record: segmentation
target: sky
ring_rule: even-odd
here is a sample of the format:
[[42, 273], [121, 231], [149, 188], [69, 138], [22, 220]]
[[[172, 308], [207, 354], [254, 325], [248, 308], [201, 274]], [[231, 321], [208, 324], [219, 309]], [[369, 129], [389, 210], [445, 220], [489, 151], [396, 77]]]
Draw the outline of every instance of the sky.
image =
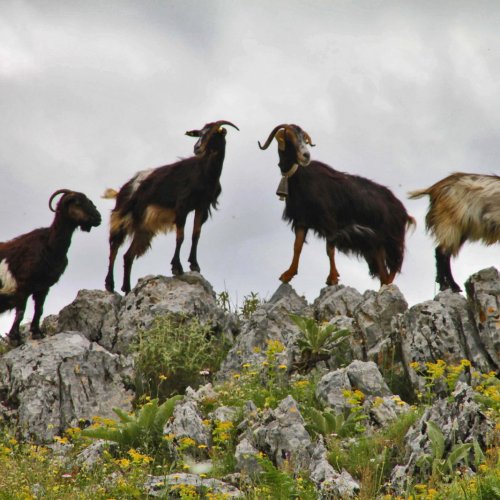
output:
[[[249, 2], [222, 0], [112, 0], [100, 1], [2, 0], [0, 19], [0, 181], [1, 211], [0, 242], [50, 224], [53, 216], [46, 205], [51, 194], [60, 187], [81, 191], [93, 200], [103, 216], [103, 225], [89, 233], [76, 232], [68, 255], [69, 264], [59, 283], [50, 288], [44, 315], [53, 314], [74, 300], [79, 289], [103, 289], [108, 259], [108, 221], [114, 202], [100, 198], [106, 187], [119, 188], [139, 170], [166, 165], [193, 154], [194, 139], [183, 134], [214, 120], [228, 120], [240, 127], [240, 133], [229, 126], [219, 208], [202, 228], [198, 257], [202, 273], [218, 293], [227, 290], [234, 305], [241, 305], [245, 296], [256, 291], [262, 299], [269, 299], [280, 283], [278, 277], [290, 265], [294, 235], [281, 217], [284, 204], [274, 195], [280, 178], [276, 142], [264, 152], [257, 147], [278, 123], [296, 123], [308, 132], [316, 146], [311, 157], [344, 172], [363, 176], [389, 187], [417, 220], [417, 230], [408, 234], [402, 273], [394, 280], [410, 305], [432, 299], [436, 292], [433, 241], [424, 228], [428, 199], [408, 200], [407, 191], [426, 187], [456, 171], [500, 174], [500, 3], [493, 1], [394, 1], [256, 0]], [[329, 271], [324, 242], [311, 235], [302, 253], [299, 273], [290, 284], [312, 302], [323, 287]], [[171, 233], [155, 237], [150, 251], [133, 264], [132, 287], [142, 275], [169, 275], [176, 237]], [[486, 247], [478, 243], [467, 243], [451, 265], [457, 282], [462, 284], [473, 272], [499, 263], [500, 245]], [[370, 278], [365, 261], [338, 254], [340, 283], [360, 290], [379, 289], [379, 281]], [[115, 283], [121, 284], [124, 245], [115, 265]], [[9, 330], [14, 313], [0, 315], [0, 332]], [[180, 256], [186, 270], [190, 241], [187, 236]], [[185, 228], [188, 236], [192, 227], [192, 214]], [[31, 321], [31, 304], [24, 319]]]

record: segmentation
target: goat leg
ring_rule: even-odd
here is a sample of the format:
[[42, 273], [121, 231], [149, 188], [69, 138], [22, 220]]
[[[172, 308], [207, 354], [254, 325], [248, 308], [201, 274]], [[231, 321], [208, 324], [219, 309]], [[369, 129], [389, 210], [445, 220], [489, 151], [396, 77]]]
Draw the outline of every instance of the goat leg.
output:
[[16, 313], [14, 321], [10, 331], [8, 335], [10, 345], [15, 347], [21, 345], [22, 342], [20, 332], [19, 330], [21, 322], [24, 316], [27, 302], [27, 297], [24, 297], [16, 306]]
[[108, 272], [105, 279], [105, 287], [108, 292], [114, 292], [114, 280], [113, 271], [114, 265], [118, 250], [123, 243], [127, 234], [122, 230], [118, 232], [110, 235], [109, 241], [110, 249]]
[[447, 251], [440, 246], [435, 248], [436, 266], [436, 282], [438, 282], [440, 286], [441, 291], [451, 288], [452, 291], [457, 293], [461, 291], [460, 287], [455, 281], [452, 275], [451, 270], [451, 263], [450, 265], [451, 255]]
[[43, 308], [46, 297], [48, 293], [49, 289], [44, 290], [35, 292], [33, 295], [35, 306], [33, 319], [31, 325], [32, 339], [39, 339], [43, 338], [42, 332], [41, 332], [39, 324], [41, 317], [43, 313]]
[[279, 278], [282, 282], [287, 283], [296, 275], [298, 271], [298, 267], [301, 251], [306, 238], [307, 229], [302, 227], [298, 227], [295, 231], [296, 235], [294, 245], [294, 250], [292, 262], [288, 270], [283, 273]]
[[330, 272], [327, 278], [326, 282], [327, 286], [337, 285], [338, 283], [339, 274], [335, 264], [335, 246], [327, 241], [327, 254], [329, 258], [330, 264]]
[[198, 242], [200, 237], [202, 225], [206, 220], [209, 214], [204, 211], [197, 209], [195, 212], [193, 228], [192, 241], [191, 249], [188, 261], [190, 264], [190, 270], [193, 271], [200, 272], [200, 267], [197, 261], [197, 250]]
[[172, 274], [175, 276], [183, 274], [183, 269], [182, 265], [180, 261], [180, 251], [182, 244], [184, 240], [184, 232], [185, 218], [183, 223], [176, 221], [176, 246], [174, 254], [171, 263]]
[[150, 242], [154, 234], [144, 231], [136, 232], [136, 233], [129, 248], [124, 256], [124, 272], [122, 290], [126, 294], [130, 292], [131, 289], [130, 278], [132, 266], [134, 259], [144, 254], [150, 246]]

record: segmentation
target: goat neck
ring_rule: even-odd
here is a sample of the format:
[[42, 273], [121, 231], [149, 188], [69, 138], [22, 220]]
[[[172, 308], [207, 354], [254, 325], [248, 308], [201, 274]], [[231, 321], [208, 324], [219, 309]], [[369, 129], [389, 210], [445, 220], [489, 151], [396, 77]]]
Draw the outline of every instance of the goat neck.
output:
[[48, 246], [51, 254], [58, 258], [66, 255], [71, 244], [73, 234], [78, 225], [75, 221], [69, 219], [63, 215], [59, 209], [57, 211], [49, 231]]

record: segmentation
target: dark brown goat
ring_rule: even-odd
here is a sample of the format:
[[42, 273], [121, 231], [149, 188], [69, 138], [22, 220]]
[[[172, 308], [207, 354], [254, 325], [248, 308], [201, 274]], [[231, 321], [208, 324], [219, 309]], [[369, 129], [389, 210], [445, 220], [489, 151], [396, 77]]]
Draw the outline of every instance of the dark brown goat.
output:
[[405, 247], [404, 240], [407, 227], [416, 223], [389, 189], [365, 178], [337, 171], [319, 161], [311, 161], [307, 145], [312, 145], [310, 136], [296, 125], [281, 124], [274, 128], [264, 145], [259, 144], [260, 149], [267, 149], [275, 137], [278, 143], [279, 162], [282, 178], [277, 194], [286, 199], [283, 219], [290, 223], [296, 235], [292, 262], [288, 270], [279, 277], [281, 281], [288, 282], [297, 274], [300, 255], [309, 228], [326, 240], [326, 249], [330, 262], [330, 272], [326, 281], [327, 285], [338, 284], [339, 274], [335, 265], [335, 248], [343, 252], [363, 256], [368, 264], [370, 274], [379, 278], [382, 285], [392, 283], [396, 274], [401, 271]]
[[462, 173], [455, 173], [427, 188], [410, 192], [409, 197], [413, 199], [428, 195], [430, 199], [430, 204], [426, 219], [426, 227], [433, 235], [437, 243], [435, 250], [436, 268], [436, 281], [440, 286], [440, 290], [450, 289], [454, 292], [461, 292], [460, 286], [455, 282], [451, 270], [450, 260], [451, 256], [457, 256], [462, 245], [467, 241], [481, 241], [487, 245], [493, 244], [500, 241], [500, 176]]
[[113, 267], [118, 250], [127, 236], [132, 236], [132, 242], [124, 257], [124, 272], [122, 289], [126, 294], [131, 290], [130, 277], [133, 260], [147, 252], [152, 239], [158, 232], [166, 232], [176, 228], [176, 249], [171, 263], [173, 275], [183, 274], [183, 270], [180, 260], [180, 251], [184, 238], [184, 228], [188, 213], [195, 211], [191, 250], [188, 260], [192, 271], [200, 271], [197, 259], [197, 247], [202, 225], [211, 213], [211, 207], [216, 208], [221, 189], [219, 179], [222, 171], [226, 143], [225, 136], [227, 132], [222, 125], [229, 125], [239, 130], [235, 125], [223, 120], [207, 124], [200, 130], [187, 131], [187, 135], [199, 138], [194, 147], [195, 156], [158, 168], [140, 172], [125, 184], [119, 191], [107, 190], [104, 197], [117, 199], [116, 204], [111, 214], [109, 242], [110, 246], [109, 267], [105, 282], [106, 291], [114, 291]]
[[[101, 216], [92, 202], [82, 193], [62, 189], [53, 193], [49, 201], [49, 208], [56, 214], [50, 227], [37, 229], [7, 242], [0, 243], [0, 313], [16, 308], [15, 320], [8, 335], [11, 345], [18, 345], [21, 341], [19, 327], [24, 315], [28, 298], [32, 295], [35, 305], [34, 314], [30, 329], [34, 338], [41, 338], [39, 323], [45, 299], [51, 286], [55, 284], [63, 273], [68, 263], [67, 254], [74, 231], [78, 227], [87, 232], [101, 223]], [[55, 210], [52, 206], [53, 199], [61, 194], [63, 194]]]

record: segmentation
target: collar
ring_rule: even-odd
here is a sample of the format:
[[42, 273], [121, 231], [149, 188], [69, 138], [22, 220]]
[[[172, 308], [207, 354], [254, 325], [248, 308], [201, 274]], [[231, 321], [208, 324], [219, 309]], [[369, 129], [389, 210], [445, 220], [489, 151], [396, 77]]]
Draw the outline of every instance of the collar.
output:
[[288, 179], [294, 175], [297, 171], [299, 167], [299, 163], [295, 163], [287, 172], [283, 173], [276, 193], [283, 202], [288, 194]]

